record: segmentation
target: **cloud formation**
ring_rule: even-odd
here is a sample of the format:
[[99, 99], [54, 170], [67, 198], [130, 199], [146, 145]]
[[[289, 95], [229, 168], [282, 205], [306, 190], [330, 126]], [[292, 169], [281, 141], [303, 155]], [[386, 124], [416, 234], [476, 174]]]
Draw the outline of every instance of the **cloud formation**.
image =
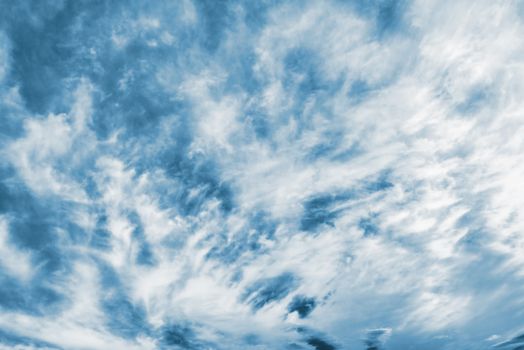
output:
[[4, 1], [0, 11], [0, 349], [399, 349], [519, 349], [523, 347], [524, 231], [524, 191], [520, 183], [524, 176], [524, 6], [520, 1], [398, 0], [290, 2], [268, 1], [117, 1]]

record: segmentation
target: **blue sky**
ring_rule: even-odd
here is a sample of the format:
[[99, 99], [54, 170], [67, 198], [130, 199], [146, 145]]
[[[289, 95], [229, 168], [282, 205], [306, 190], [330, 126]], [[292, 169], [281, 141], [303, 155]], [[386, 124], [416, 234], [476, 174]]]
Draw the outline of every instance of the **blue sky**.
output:
[[513, 0], [187, 1], [51, 1], [0, 1], [0, 350], [73, 349], [210, 349], [515, 350], [524, 348], [524, 187], [524, 2]]

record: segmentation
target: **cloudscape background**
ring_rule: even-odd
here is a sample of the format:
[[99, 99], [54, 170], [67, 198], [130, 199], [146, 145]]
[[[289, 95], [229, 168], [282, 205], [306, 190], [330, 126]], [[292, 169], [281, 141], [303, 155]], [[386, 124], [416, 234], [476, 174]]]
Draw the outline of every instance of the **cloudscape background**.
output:
[[524, 347], [524, 2], [515, 0], [180, 1], [4, 1], [0, 3], [0, 349], [195, 349], [516, 350]]

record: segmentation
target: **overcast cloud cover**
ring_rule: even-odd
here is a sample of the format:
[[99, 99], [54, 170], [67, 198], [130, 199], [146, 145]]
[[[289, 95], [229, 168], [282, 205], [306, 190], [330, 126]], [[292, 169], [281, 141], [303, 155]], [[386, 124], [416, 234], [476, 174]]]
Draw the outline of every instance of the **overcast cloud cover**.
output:
[[0, 1], [0, 350], [75, 349], [277, 349], [447, 350], [524, 350], [524, 2], [513, 0], [189, 1], [72, 1]]

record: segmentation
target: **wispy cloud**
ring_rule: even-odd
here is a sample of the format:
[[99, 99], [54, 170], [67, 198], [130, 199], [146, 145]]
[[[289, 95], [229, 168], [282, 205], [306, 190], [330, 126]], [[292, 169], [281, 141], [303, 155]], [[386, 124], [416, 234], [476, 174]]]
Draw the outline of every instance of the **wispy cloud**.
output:
[[523, 6], [517, 1], [415, 1], [376, 0], [343, 2], [195, 1], [138, 3], [24, 2], [0, 6], [0, 254], [0, 348], [11, 349], [409, 349], [518, 349], [521, 345], [524, 262], [522, 257], [524, 193], [520, 181], [524, 176]]

